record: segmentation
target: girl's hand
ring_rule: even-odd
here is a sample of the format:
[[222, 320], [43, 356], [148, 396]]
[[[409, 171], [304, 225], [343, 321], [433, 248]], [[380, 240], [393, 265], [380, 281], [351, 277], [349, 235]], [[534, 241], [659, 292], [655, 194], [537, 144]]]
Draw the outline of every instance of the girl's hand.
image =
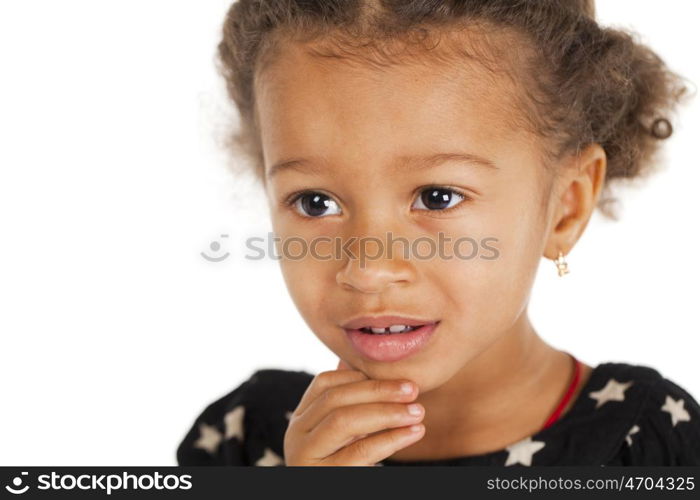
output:
[[[360, 465], [371, 466], [422, 438], [425, 428], [421, 422], [425, 413], [422, 405], [415, 403], [416, 415], [409, 412], [409, 403], [418, 396], [418, 387], [410, 380], [373, 380], [340, 360], [337, 369], [320, 373], [313, 379], [291, 417], [284, 439], [285, 465], [290, 466], [331, 466]], [[403, 392], [401, 387], [406, 387], [409, 392]], [[412, 430], [412, 425], [416, 425], [416, 431]]]

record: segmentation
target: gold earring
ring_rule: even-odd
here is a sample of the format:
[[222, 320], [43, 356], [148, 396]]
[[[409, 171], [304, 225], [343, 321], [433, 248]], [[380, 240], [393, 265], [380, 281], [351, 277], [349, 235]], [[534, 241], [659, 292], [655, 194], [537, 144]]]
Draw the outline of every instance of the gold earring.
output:
[[569, 273], [568, 264], [565, 260], [562, 252], [560, 250], [557, 258], [554, 262], [557, 268], [558, 273], [559, 277], [561, 277]]

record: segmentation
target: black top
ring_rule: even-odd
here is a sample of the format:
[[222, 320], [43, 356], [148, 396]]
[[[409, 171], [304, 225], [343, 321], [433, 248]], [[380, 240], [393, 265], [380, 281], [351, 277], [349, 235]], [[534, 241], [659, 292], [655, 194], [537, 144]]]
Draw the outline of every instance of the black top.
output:
[[[483, 454], [427, 461], [402, 462], [386, 459], [376, 465], [517, 465], [700, 465], [700, 405], [690, 394], [652, 368], [645, 366], [608, 362], [596, 365], [570, 409], [549, 427], [503, 449]], [[265, 466], [284, 465], [283, 442], [289, 416], [296, 407], [313, 376], [306, 372], [262, 368], [231, 392], [207, 406], [197, 418], [177, 449], [178, 465], [224, 465]]]

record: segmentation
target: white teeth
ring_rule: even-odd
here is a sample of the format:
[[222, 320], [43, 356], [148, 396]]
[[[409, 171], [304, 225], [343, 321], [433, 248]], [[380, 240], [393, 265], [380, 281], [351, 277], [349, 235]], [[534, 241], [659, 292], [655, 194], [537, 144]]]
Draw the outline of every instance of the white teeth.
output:
[[416, 329], [417, 327], [410, 326], [406, 325], [392, 325], [388, 328], [366, 327], [361, 328], [369, 333], [370, 331], [374, 334], [383, 334], [400, 333], [404, 333], [412, 331]]

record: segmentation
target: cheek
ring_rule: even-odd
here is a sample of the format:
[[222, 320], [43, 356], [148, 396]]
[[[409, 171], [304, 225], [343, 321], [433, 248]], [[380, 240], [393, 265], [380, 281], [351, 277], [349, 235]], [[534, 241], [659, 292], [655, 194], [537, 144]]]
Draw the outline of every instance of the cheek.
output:
[[335, 280], [335, 274], [331, 269], [330, 261], [322, 261], [311, 258], [296, 260], [290, 259], [280, 259], [280, 267], [287, 289], [292, 300], [301, 315], [309, 327], [318, 335], [327, 324], [324, 319], [328, 317], [326, 311], [330, 301], [334, 295], [337, 284]]
[[276, 255], [282, 257], [278, 262], [288, 292], [296, 308], [311, 330], [322, 340], [324, 336], [328, 336], [328, 321], [337, 321], [337, 318], [332, 318], [328, 311], [337, 292], [338, 285], [335, 279], [341, 262], [335, 258], [336, 246], [333, 242], [332, 227], [316, 221], [309, 223], [299, 220], [295, 215], [278, 210], [271, 213], [272, 227], [276, 237], [275, 247]]
[[[307, 259], [298, 261], [280, 261], [281, 269], [288, 291], [293, 302], [311, 332], [331, 351], [339, 354], [345, 352], [347, 348], [341, 330], [336, 323], [345, 317], [345, 301], [335, 299], [338, 286], [335, 280], [335, 269], [333, 261], [321, 261], [314, 259]], [[337, 311], [341, 312], [337, 315], [333, 315]]]
[[324, 280], [314, 268], [319, 264], [307, 259], [297, 261], [290, 258], [283, 258], [280, 262], [281, 271], [286, 285], [290, 295], [297, 307], [304, 316], [316, 309], [315, 306], [321, 304], [324, 291], [328, 285], [324, 284]]
[[453, 317], [453, 322], [460, 325], [459, 332], [474, 342], [487, 343], [495, 336], [511, 327], [521, 314], [526, 306], [542, 252], [541, 233], [535, 211], [518, 213], [511, 212], [510, 216], [499, 216], [496, 210], [487, 218], [481, 218], [478, 224], [473, 224], [470, 232], [454, 231], [451, 237], [453, 241], [468, 233], [473, 243], [461, 245], [461, 255], [471, 256], [473, 245], [478, 245], [479, 251], [472, 259], [439, 259], [432, 263], [430, 273], [448, 302], [447, 306]]

